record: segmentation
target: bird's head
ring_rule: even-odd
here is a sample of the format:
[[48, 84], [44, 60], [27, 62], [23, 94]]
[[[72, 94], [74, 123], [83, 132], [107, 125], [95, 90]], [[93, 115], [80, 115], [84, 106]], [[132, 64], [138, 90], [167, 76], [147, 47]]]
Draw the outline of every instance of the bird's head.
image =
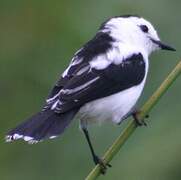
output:
[[175, 49], [170, 46], [165, 44], [161, 42], [159, 37], [156, 31], [151, 23], [141, 17], [137, 16], [132, 16], [129, 15], [125, 16], [121, 16], [112, 18], [107, 21], [101, 26], [100, 30], [104, 32], [108, 32], [114, 39], [114, 40], [127, 45], [134, 46], [138, 48], [142, 48], [148, 55], [152, 52], [156, 50], [162, 49], [167, 50], [175, 51]]

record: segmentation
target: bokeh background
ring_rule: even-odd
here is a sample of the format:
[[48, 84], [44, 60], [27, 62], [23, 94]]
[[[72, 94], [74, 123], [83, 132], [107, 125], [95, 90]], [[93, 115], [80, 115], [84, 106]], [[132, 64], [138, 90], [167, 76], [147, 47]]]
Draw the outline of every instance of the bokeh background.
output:
[[[31, 0], [27, 1], [21, 0], [0, 0], [0, 117], [1, 121], [0, 130], [0, 180], [61, 180], [65, 179], [72, 180], [77, 180], [84, 179], [94, 165], [92, 161], [88, 147], [83, 135], [78, 126], [78, 119], [71, 124], [69, 129], [59, 138], [47, 141], [34, 145], [28, 145], [23, 142], [17, 142], [8, 144], [4, 142], [4, 136], [8, 130], [40, 109], [52, 85], [66, 66], [77, 49], [81, 47], [85, 42], [92, 38], [101, 23], [108, 18], [112, 16], [126, 14], [138, 14], [150, 20], [156, 27], [161, 37], [164, 41], [174, 45], [178, 49], [176, 53], [161, 51], [152, 55], [150, 59], [150, 71], [146, 87], [140, 102], [142, 105], [159, 85], [178, 61], [180, 57], [181, 37], [180, 39], [181, 27], [181, 1], [177, 0], [172, 1], [168, 0], [137, 0], [133, 1], [127, 0], [93, 0], [89, 1], [81, 0], [55, 0], [49, 1]], [[181, 79], [179, 78], [160, 101], [150, 114], [150, 120], [147, 128], [139, 128], [123, 147], [111, 163], [113, 167], [108, 172], [106, 176], [99, 179], [148, 180], [181, 180], [181, 98], [180, 94], [181, 90]], [[90, 128], [92, 140], [98, 154], [101, 156], [126, 125], [126, 121], [120, 126], [110, 125], [94, 126]]]

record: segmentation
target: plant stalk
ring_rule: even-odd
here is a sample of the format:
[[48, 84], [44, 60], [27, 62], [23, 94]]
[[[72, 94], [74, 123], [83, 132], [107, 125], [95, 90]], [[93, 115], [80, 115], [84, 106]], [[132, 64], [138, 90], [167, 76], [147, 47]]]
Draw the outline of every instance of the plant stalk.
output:
[[[153, 94], [143, 106], [140, 110], [140, 112], [137, 117], [138, 119], [142, 121], [145, 117], [157, 103], [160, 99], [166, 92], [168, 89], [181, 73], [181, 60], [175, 67], [165, 80], [163, 82], [160, 86]], [[122, 132], [120, 135], [109, 148], [103, 157], [103, 160], [106, 162], [104, 163], [109, 163], [118, 152], [127, 140], [133, 133], [136, 130], [137, 126], [134, 120], [128, 124], [128, 125]], [[89, 174], [86, 178], [86, 180], [94, 180], [101, 174], [100, 171], [100, 166], [98, 165], [96, 165]]]

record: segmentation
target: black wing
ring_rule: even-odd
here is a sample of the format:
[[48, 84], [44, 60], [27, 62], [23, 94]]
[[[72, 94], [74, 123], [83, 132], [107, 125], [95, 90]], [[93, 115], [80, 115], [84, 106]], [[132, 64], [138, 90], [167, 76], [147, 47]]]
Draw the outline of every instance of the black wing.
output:
[[76, 71], [86, 64], [95, 57], [101, 54], [103, 54], [107, 52], [111, 47], [111, 43], [115, 41], [114, 40], [109, 34], [105, 33], [99, 31], [95, 36], [95, 37], [86, 43], [74, 56], [69, 66], [65, 71], [58, 81], [52, 89], [46, 101], [46, 103], [43, 109], [46, 109], [51, 107], [58, 98], [59, 95], [61, 90], [74, 76], [75, 71]]
[[56, 112], [63, 113], [74, 108], [80, 107], [86, 103], [96, 99], [102, 98], [121, 91], [137, 85], [141, 83], [145, 75], [145, 65], [142, 54], [141, 53], [135, 54], [128, 58], [124, 60], [119, 65], [111, 64], [106, 68], [102, 70], [98, 70], [91, 68], [89, 64], [87, 63], [82, 64], [74, 73], [71, 79], [68, 81], [66, 83], [60, 92], [58, 96], [58, 100], [54, 101], [54, 103], [52, 107]]

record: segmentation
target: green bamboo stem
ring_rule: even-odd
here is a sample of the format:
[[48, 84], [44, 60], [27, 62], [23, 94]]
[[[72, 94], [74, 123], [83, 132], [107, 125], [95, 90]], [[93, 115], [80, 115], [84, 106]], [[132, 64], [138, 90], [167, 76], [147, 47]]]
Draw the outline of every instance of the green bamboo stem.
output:
[[[163, 95], [164, 94], [165, 94], [168, 89], [176, 79], [181, 73], [181, 61], [180, 61], [168, 76], [160, 86], [149, 99], [143, 106], [140, 111], [140, 112], [137, 117], [141, 120], [145, 119], [144, 118], [156, 104]], [[128, 125], [120, 135], [114, 142], [107, 151], [103, 157], [103, 160], [107, 163], [109, 163], [118, 152], [123, 145], [127, 140], [133, 133], [136, 129], [137, 127], [134, 121], [131, 121]], [[96, 165], [89, 174], [86, 178], [86, 180], [94, 180], [101, 174], [100, 171], [100, 166], [98, 165]]]

